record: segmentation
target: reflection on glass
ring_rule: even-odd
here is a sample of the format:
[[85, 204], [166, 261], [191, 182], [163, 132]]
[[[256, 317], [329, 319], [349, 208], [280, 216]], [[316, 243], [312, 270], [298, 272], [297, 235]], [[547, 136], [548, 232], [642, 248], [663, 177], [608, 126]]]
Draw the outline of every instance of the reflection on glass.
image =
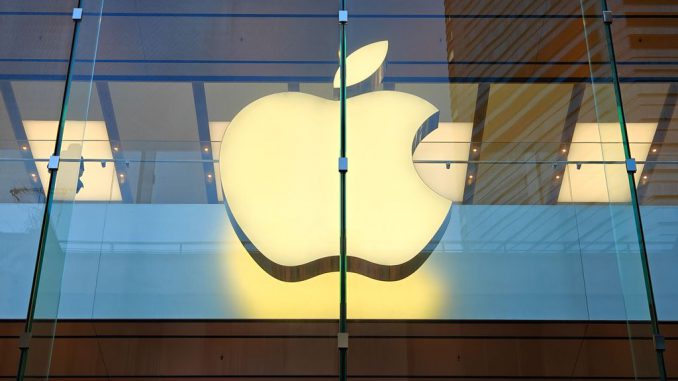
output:
[[[455, 202], [463, 202], [464, 190], [467, 180], [468, 159], [471, 148], [472, 123], [441, 122], [437, 128], [421, 140], [420, 144], [415, 148], [413, 155], [416, 170], [424, 183], [443, 197]], [[478, 148], [474, 148], [476, 153]]]
[[[111, 147], [105, 123], [101, 121], [67, 121], [64, 129], [63, 142], [64, 152], [61, 159], [82, 160], [78, 174], [78, 181], [76, 185], [75, 201], [121, 201], [120, 187], [113, 162], [113, 150], [117, 149], [117, 146]], [[34, 159], [47, 159], [52, 153], [54, 145], [54, 140], [58, 126], [58, 121], [47, 121], [25, 120], [24, 125]], [[49, 173], [45, 162], [37, 164], [38, 175], [45, 191], [49, 182]], [[74, 152], [73, 157], [67, 157], [69, 152]]]
[[[605, 162], [623, 162], [625, 158], [621, 143], [621, 131], [618, 123], [578, 123], [575, 128], [574, 133], [567, 157], [569, 163], [566, 169], [557, 202], [630, 202], [630, 194], [626, 173], [626, 167], [619, 165], [605, 165]], [[653, 138], [657, 127], [657, 123], [627, 123], [627, 129], [630, 141], [631, 156], [642, 163], [648, 156]], [[641, 181], [644, 164], [637, 164], [636, 185]]]

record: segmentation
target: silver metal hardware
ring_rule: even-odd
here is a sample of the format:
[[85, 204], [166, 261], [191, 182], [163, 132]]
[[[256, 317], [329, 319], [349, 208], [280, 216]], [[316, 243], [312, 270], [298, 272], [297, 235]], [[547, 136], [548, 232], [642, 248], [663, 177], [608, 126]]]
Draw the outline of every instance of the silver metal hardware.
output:
[[629, 158], [631, 159], [626, 159], [626, 169], [628, 173], [635, 173], [637, 170], [636, 160], [633, 158]]
[[603, 11], [603, 19], [604, 23], [610, 24], [613, 20], [613, 16], [612, 11], [608, 11], [610, 10], [606, 11]]
[[61, 158], [57, 155], [51, 155], [48, 162], [48, 170], [58, 170], [60, 159]]
[[340, 10], [338, 14], [339, 22], [342, 23], [347, 23], [348, 19], [348, 11], [344, 10]]
[[348, 341], [349, 337], [348, 333], [343, 332], [339, 332], [337, 336], [338, 342], [338, 348], [342, 349], [347, 349], [348, 347]]
[[30, 341], [33, 335], [29, 332], [25, 332], [20, 335], [19, 340], [19, 348], [21, 349], [25, 349], [29, 348]]
[[340, 157], [338, 162], [338, 166], [339, 172], [344, 172], [344, 173], [348, 171], [348, 161], [347, 157]]
[[82, 19], [83, 9], [81, 8], [75, 8], [73, 9], [72, 18], [74, 20], [80, 20]]

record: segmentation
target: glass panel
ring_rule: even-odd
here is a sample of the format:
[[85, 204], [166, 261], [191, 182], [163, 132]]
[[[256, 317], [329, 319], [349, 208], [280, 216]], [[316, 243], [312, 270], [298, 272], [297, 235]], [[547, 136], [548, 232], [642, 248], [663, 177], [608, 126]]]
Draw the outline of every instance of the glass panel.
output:
[[[348, 176], [348, 221], [349, 275], [348, 306], [352, 344], [349, 353], [349, 377], [422, 378], [657, 377], [638, 240], [599, 1], [484, 3], [451, 0], [431, 3], [371, 0], [349, 3], [348, 46], [348, 155], [352, 164]], [[629, 125], [629, 135], [644, 136], [654, 133], [652, 125]], [[602, 366], [614, 352], [624, 366]], [[631, 145], [639, 160], [645, 144]]]
[[[16, 376], [20, 355], [17, 339], [25, 329], [25, 320], [29, 303], [41, 228], [45, 209], [45, 193], [40, 184], [40, 172], [47, 167], [46, 158], [34, 150], [34, 146], [44, 144], [28, 134], [26, 120], [58, 119], [62, 101], [69, 54], [73, 31], [73, 22], [70, 16], [75, 1], [18, 1], [8, 0], [0, 2], [0, 97], [0, 242], [3, 248], [0, 257], [0, 350], [2, 357], [0, 364], [0, 378], [12, 378]], [[38, 360], [30, 367], [33, 374], [44, 376], [47, 372], [48, 362]], [[32, 351], [38, 352], [50, 342], [35, 336], [29, 343]], [[54, 150], [53, 143], [47, 150]]]
[[[623, 106], [628, 123], [653, 126], [653, 133], [635, 138], [638, 145], [642, 145], [646, 154], [644, 168], [636, 173], [637, 188], [650, 266], [650, 271], [659, 321], [671, 322], [678, 319], [675, 306], [676, 278], [671, 272], [678, 260], [673, 244], [678, 237], [674, 229], [669, 229], [675, 219], [676, 191], [676, 158], [678, 138], [678, 115], [676, 111], [678, 99], [678, 83], [675, 75], [678, 58], [678, 49], [676, 44], [678, 33], [678, 13], [673, 5], [657, 3], [630, 3], [609, 0], [609, 8], [617, 15], [612, 26], [613, 37], [622, 85]], [[669, 375], [675, 373], [676, 352], [674, 342], [668, 339], [665, 357]], [[673, 333], [669, 323], [662, 326], [662, 334], [670, 338]]]
[[[100, 22], [79, 40], [75, 81], [66, 126], [57, 194], [63, 194], [62, 203], [53, 207], [63, 215], [55, 223], [56, 239], [48, 254], [63, 261], [48, 270], [59, 274], [58, 319], [50, 374], [66, 377], [170, 377], [337, 377], [336, 348], [338, 305], [338, 186], [339, 102], [331, 81], [338, 66], [338, 4], [334, 1], [253, 2], [245, 1], [162, 2], [113, 1], [103, 4]], [[90, 350], [91, 340], [101, 330], [106, 338], [97, 337], [99, 350]], [[85, 18], [97, 18], [97, 9], [85, 9]], [[84, 353], [76, 363], [68, 359], [74, 353]], [[54, 120], [41, 125], [42, 129], [54, 128]], [[77, 324], [84, 319], [92, 325]]]
[[[10, 1], [0, 7], [0, 63], [0, 241], [6, 249], [0, 257], [0, 350], [0, 378], [14, 377], [18, 355], [12, 358], [25, 314], [43, 214], [50, 212], [27, 367], [29, 378], [163, 378], [334, 379], [340, 373], [337, 349], [339, 300], [338, 262], [341, 196], [337, 168], [340, 137], [337, 0], [181, 1], [81, 0], [85, 12], [76, 41], [68, 106], [61, 108], [74, 23], [70, 12], [77, 2]], [[349, 170], [347, 177], [349, 376], [354, 380], [475, 378], [656, 379], [658, 374], [641, 248], [647, 243], [659, 314], [672, 356], [675, 288], [675, 150], [672, 143], [678, 87], [675, 77], [675, 10], [668, 5], [609, 0], [624, 103], [618, 103], [600, 0], [546, 2], [361, 0], [349, 2], [347, 80]], [[52, 186], [46, 165], [59, 135], [61, 163]], [[638, 161], [635, 179], [629, 180], [625, 160], [630, 155]], [[634, 201], [640, 201], [645, 237], [639, 227]], [[626, 130], [620, 128], [621, 105], [626, 111]], [[625, 154], [624, 130], [631, 141]]]
[[48, 170], [44, 165], [37, 168], [36, 185], [46, 196], [46, 214], [41, 239], [42, 246], [37, 259], [37, 278], [31, 334], [36, 344], [32, 344], [25, 361], [25, 375], [19, 371], [19, 378], [49, 378], [52, 368], [51, 359], [55, 344], [61, 297], [64, 264], [67, 254], [63, 245], [68, 239], [73, 208], [73, 202], [84, 187], [83, 180], [93, 178], [83, 173], [89, 166], [84, 163], [83, 158], [92, 149], [83, 145], [86, 123], [78, 121], [87, 120], [81, 107], [68, 107], [70, 101], [80, 100], [85, 103], [89, 102], [91, 90], [89, 84], [91, 77], [95, 52], [86, 46], [90, 43], [79, 36], [97, 36], [101, 2], [90, 1], [84, 7], [89, 16], [76, 23], [72, 18], [73, 6], [83, 6], [83, 2], [74, 3], [61, 17], [74, 26], [68, 53], [69, 66], [59, 113], [52, 118], [24, 118], [23, 123], [33, 155], [44, 162], [51, 160], [50, 155], [58, 155], [57, 169]]

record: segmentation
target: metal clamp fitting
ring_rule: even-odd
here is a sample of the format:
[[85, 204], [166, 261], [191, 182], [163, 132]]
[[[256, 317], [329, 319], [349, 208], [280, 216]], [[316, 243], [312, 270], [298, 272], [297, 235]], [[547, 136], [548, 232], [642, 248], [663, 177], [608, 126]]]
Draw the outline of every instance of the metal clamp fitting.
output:
[[634, 158], [629, 158], [631, 159], [626, 159], [626, 169], [628, 173], [634, 173], [637, 171], [637, 167], [636, 162]]
[[653, 339], [655, 345], [655, 349], [658, 351], [664, 351], [666, 348], [665, 344], [665, 340], [664, 336], [660, 335], [655, 335], [654, 334]]
[[347, 349], [348, 347], [348, 337], [349, 339], [348, 333], [344, 332], [340, 332], [337, 336], [338, 342], [338, 348], [341, 349]]
[[338, 13], [338, 18], [340, 23], [347, 23], [348, 19], [348, 11], [346, 10], [340, 10]]
[[72, 14], [72, 19], [77, 21], [82, 19], [83, 9], [81, 8], [74, 8]]
[[344, 173], [348, 171], [348, 161], [347, 157], [340, 157], [338, 162], [338, 166], [339, 172]]
[[57, 155], [51, 155], [49, 159], [47, 168], [51, 171], [56, 170], [58, 170], [60, 159], [61, 158]]
[[607, 10], [608, 11], [603, 11], [603, 19], [604, 23], [609, 24], [611, 24], [613, 20], [613, 15], [611, 11]]
[[28, 332], [24, 332], [20, 335], [19, 340], [19, 349], [28, 349], [29, 347], [30, 341], [32, 337], [32, 333]]

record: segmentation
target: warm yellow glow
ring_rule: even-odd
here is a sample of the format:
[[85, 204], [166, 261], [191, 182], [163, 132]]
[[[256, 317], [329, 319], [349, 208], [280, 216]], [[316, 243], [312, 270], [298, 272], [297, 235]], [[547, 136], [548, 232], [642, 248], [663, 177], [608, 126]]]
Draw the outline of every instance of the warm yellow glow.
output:
[[222, 185], [230, 207], [240, 226], [253, 242], [269, 259], [284, 265], [299, 265], [318, 258], [337, 254], [339, 225], [338, 208], [339, 193], [337, 168], [338, 136], [338, 103], [302, 93], [289, 92], [271, 95], [255, 101], [239, 112], [229, 125], [224, 135], [219, 156]]
[[[300, 265], [319, 258], [337, 255], [339, 244], [339, 177], [337, 167], [339, 147], [339, 103], [307, 94], [290, 92], [271, 95], [255, 101], [240, 112], [228, 126], [220, 150], [220, 165], [223, 188], [235, 219], [257, 248], [272, 261], [285, 265]], [[442, 224], [452, 203], [431, 190], [419, 177], [412, 162], [412, 142], [419, 126], [438, 111], [433, 105], [413, 95], [391, 91], [378, 91], [348, 99], [348, 151], [347, 200], [348, 254], [384, 265], [400, 264], [414, 257], [428, 244]]]
[[[630, 198], [629, 188], [625, 164], [587, 164], [586, 161], [616, 161], [623, 162], [625, 158], [621, 142], [621, 135], [619, 123], [577, 123], [567, 159], [571, 162], [582, 162], [581, 168], [577, 169], [577, 164], [568, 164], [564, 174], [558, 200], [560, 202], [628, 202]], [[638, 161], [646, 161], [657, 126], [657, 123], [627, 123], [632, 156]], [[637, 165], [636, 185], [640, 179], [644, 165]]]
[[[445, 122], [439, 124], [438, 128], [425, 137], [415, 150], [413, 157], [414, 161], [464, 161], [468, 160], [473, 123], [457, 123]], [[415, 163], [416, 171], [425, 183], [436, 192], [449, 200], [457, 202], [462, 201], [466, 181], [467, 163], [451, 163], [448, 169], [446, 163]]]
[[[351, 86], [359, 83], [368, 78], [380, 68], [385, 60], [388, 50], [388, 41], [379, 41], [360, 48], [349, 55], [346, 59], [346, 87]], [[333, 84], [335, 89], [340, 87], [340, 70], [335, 73]]]
[[[347, 199], [348, 249], [349, 255], [360, 257], [377, 263], [391, 265], [403, 263], [419, 253], [430, 241], [442, 224], [452, 203], [436, 193], [424, 183], [416, 172], [412, 159], [412, 143], [419, 128], [427, 119], [439, 112], [434, 106], [417, 96], [393, 91], [378, 91], [357, 96], [348, 99], [348, 149], [349, 171], [347, 177]], [[336, 127], [329, 125], [330, 130], [336, 131]], [[332, 136], [338, 138], [336, 133]]]
[[[338, 315], [339, 278], [337, 273], [327, 273], [302, 282], [283, 282], [270, 276], [256, 264], [236, 237], [230, 225], [226, 231], [227, 243], [222, 250], [222, 255], [226, 285], [236, 303], [242, 317], [266, 319], [317, 318], [336, 319]], [[419, 270], [407, 278], [394, 282], [380, 282], [352, 273], [348, 273], [348, 316], [353, 319], [368, 318], [377, 319], [382, 318], [415, 319], [434, 318], [440, 315], [441, 304], [445, 299], [443, 293], [447, 291], [433, 268], [424, 264]]]
[[[285, 92], [260, 98], [244, 108], [226, 127], [211, 126], [212, 137], [225, 130], [218, 155], [223, 190], [235, 220], [254, 245], [270, 260], [282, 265], [301, 265], [320, 258], [339, 255], [339, 102], [297, 92]], [[439, 195], [421, 180], [412, 161], [412, 143], [419, 128], [437, 114], [438, 110], [428, 102], [413, 95], [392, 91], [377, 91], [348, 99], [347, 148], [348, 165], [347, 184], [347, 200], [348, 254], [382, 265], [402, 264], [420, 253], [431, 241], [444, 222], [452, 202]], [[228, 285], [244, 316], [254, 318], [337, 318], [338, 294], [338, 273], [327, 273], [299, 282], [284, 282], [271, 276], [255, 262], [229, 226], [228, 239], [223, 258]], [[407, 278], [386, 283], [349, 272], [348, 313], [351, 318], [428, 318], [439, 316], [444, 288], [434, 268], [425, 264]], [[348, 58], [348, 86], [365, 80], [383, 64], [388, 46], [385, 41], [360, 49]], [[470, 140], [470, 131], [462, 137], [445, 127], [430, 137]], [[466, 156], [470, 146], [465, 142]]]
[[[72, 163], [62, 162], [59, 171], [61, 180], [57, 183], [58, 199], [72, 199], [75, 194], [75, 201], [117, 201], [121, 200], [120, 188], [113, 163], [108, 161], [104, 168], [100, 162], [84, 162], [85, 170], [80, 178], [84, 186], [76, 195], [75, 188], [80, 168], [80, 163]], [[62, 159], [80, 159], [81, 155], [84, 159], [109, 160], [113, 158], [107, 130], [104, 121], [67, 121], [64, 129]], [[27, 120], [23, 123], [34, 159], [48, 159], [53, 151], [58, 121], [45, 121]], [[37, 162], [38, 175], [45, 191], [49, 182], [49, 174], [46, 162]]]

